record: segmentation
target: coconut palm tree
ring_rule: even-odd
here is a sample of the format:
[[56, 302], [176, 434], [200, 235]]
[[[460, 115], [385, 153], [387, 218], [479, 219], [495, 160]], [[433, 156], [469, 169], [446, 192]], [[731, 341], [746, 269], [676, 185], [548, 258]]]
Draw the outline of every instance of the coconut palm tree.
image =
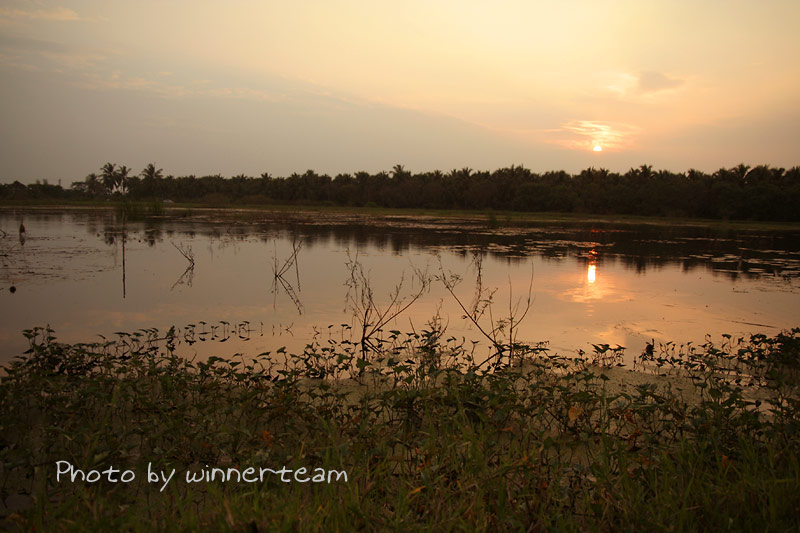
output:
[[117, 169], [116, 178], [116, 184], [119, 191], [123, 194], [127, 194], [128, 186], [129, 174], [131, 169], [124, 165], [123, 165]]
[[102, 183], [108, 193], [113, 193], [114, 189], [116, 185], [117, 176], [116, 165], [109, 162], [102, 166], [101, 171], [101, 175]]
[[404, 165], [398, 164], [393, 167], [391, 174], [395, 180], [403, 180], [411, 177], [411, 173], [405, 169]]
[[156, 169], [155, 164], [150, 162], [140, 174], [143, 180], [150, 180], [161, 179], [163, 176], [163, 169]]
[[140, 174], [142, 178], [143, 191], [145, 196], [153, 196], [156, 192], [157, 180], [163, 179], [163, 169], [156, 169], [156, 168], [154, 163], [149, 163]]

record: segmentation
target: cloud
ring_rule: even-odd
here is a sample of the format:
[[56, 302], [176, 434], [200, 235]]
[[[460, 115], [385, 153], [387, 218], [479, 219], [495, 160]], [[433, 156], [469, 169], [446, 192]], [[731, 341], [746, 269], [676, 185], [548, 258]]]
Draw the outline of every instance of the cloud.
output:
[[644, 71], [636, 73], [624, 72], [611, 75], [604, 88], [620, 97], [637, 99], [643, 97], [649, 97], [657, 93], [679, 88], [684, 85], [685, 80], [668, 76], [660, 72], [654, 71]]
[[82, 88], [99, 91], [110, 90], [125, 90], [144, 91], [161, 97], [174, 98], [183, 98], [188, 97], [199, 98], [206, 97], [267, 102], [276, 102], [285, 101], [289, 98], [284, 93], [243, 86], [216, 86], [209, 81], [205, 80], [183, 83], [171, 83], [164, 80], [169, 77], [171, 73], [163, 72], [148, 75], [132, 76], [126, 75], [117, 69], [109, 73], [83, 73], [78, 80], [73, 81], [74, 85]]
[[[576, 163], [566, 150], [555, 163], [550, 152], [502, 137], [454, 119], [367, 102], [347, 103], [336, 96], [324, 97], [307, 93], [303, 84], [293, 92], [284, 87], [288, 102], [248, 101], [241, 97], [211, 94], [218, 86], [192, 88], [191, 83], [181, 86], [191, 93], [184, 98], [162, 98], [155, 89], [133, 87], [147, 84], [148, 80], [127, 79], [123, 72], [116, 76], [107, 76], [104, 83], [121, 85], [118, 90], [89, 90], [78, 86], [70, 76], [52, 76], [45, 72], [16, 72], [6, 84], [0, 84], [0, 101], [13, 102], [3, 114], [5, 128], [0, 128], [0, 181], [29, 181], [43, 177], [81, 179], [107, 160], [122, 162], [137, 169], [153, 160], [174, 175], [223, 173], [257, 175], [265, 171], [280, 176], [310, 169], [334, 175], [341, 172], [388, 170], [398, 162], [411, 169], [494, 168], [533, 161], [539, 171]], [[233, 78], [229, 88], [248, 87]]]
[[648, 94], [676, 88], [682, 85], [684, 82], [683, 80], [669, 77], [660, 72], [652, 71], [638, 73], [638, 78], [637, 91], [641, 94]]
[[51, 9], [43, 9], [29, 10], [6, 8], [0, 8], [0, 23], [9, 23], [34, 20], [59, 21], [76, 21], [81, 19], [75, 11], [62, 7], [56, 7]]
[[0, 35], [0, 49], [42, 53], [40, 52], [55, 52], [63, 50], [63, 45], [55, 42], [22, 36]]
[[84, 47], [78, 47], [68, 44], [22, 36], [0, 36], [0, 64], [6, 66], [28, 70], [39, 70], [61, 72], [65, 70], [76, 71], [88, 71], [101, 66], [107, 59], [107, 52]]
[[228, 99], [270, 102], [286, 101], [292, 94], [301, 93], [305, 99], [323, 97], [310, 86], [302, 89], [295, 85], [286, 87], [264, 87], [254, 86], [241, 79], [239, 83], [226, 79], [220, 84], [211, 79], [194, 79], [190, 76], [176, 79], [171, 70], [144, 71], [119, 65], [126, 59], [120, 52], [106, 48], [102, 50], [95, 48], [22, 36], [0, 35], [0, 66], [27, 71], [38, 71], [61, 77], [73, 86], [97, 91], [118, 90], [144, 91], [163, 97], [215, 97], [221, 99]]
[[573, 120], [562, 124], [560, 128], [547, 131], [545, 141], [550, 143], [559, 145], [569, 149], [578, 150], [590, 150], [596, 145], [602, 146], [604, 150], [612, 150], [632, 147], [635, 136], [640, 132], [640, 128], [634, 125], [604, 121], [584, 120]]

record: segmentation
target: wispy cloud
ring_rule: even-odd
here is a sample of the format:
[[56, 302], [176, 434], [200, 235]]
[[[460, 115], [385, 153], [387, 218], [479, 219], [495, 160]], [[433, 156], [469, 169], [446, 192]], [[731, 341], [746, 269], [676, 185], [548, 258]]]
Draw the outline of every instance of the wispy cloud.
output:
[[108, 58], [100, 53], [84, 52], [66, 52], [43, 52], [41, 55], [59, 67], [74, 70], [85, 70], [96, 67]]
[[97, 49], [23, 36], [12, 36], [0, 35], [0, 66], [29, 71], [38, 71], [64, 76], [68, 83], [90, 90], [122, 90], [145, 91], [159, 96], [176, 98], [187, 97], [213, 97], [217, 98], [275, 102], [288, 99], [285, 91], [243, 84], [217, 83], [208, 79], [191, 79], [175, 80], [172, 71], [138, 72], [133, 73], [116, 65], [120, 59], [120, 53], [112, 49]]
[[170, 72], [163, 72], [141, 76], [129, 76], [117, 70], [110, 73], [84, 73], [79, 81], [74, 83], [84, 88], [94, 90], [123, 90], [146, 91], [162, 97], [176, 98], [191, 97], [212, 97], [230, 99], [240, 99], [275, 102], [287, 99], [282, 93], [257, 88], [242, 86], [216, 86], [207, 80], [185, 83], [169, 82]]
[[636, 73], [624, 73], [616, 74], [611, 82], [606, 85], [606, 89], [622, 97], [629, 98], [648, 97], [660, 92], [670, 91], [679, 88], [685, 84], [685, 80], [680, 78], [673, 77], [657, 71], [643, 71]]
[[59, 7], [48, 9], [43, 9], [27, 10], [15, 8], [0, 8], [0, 23], [7, 23], [42, 20], [49, 21], [76, 21], [81, 19], [79, 15], [74, 11], [68, 8]]
[[186, 96], [192, 93], [190, 89], [179, 84], [170, 84], [156, 78], [141, 76], [130, 76], [124, 75], [118, 70], [110, 72], [83, 72], [79, 79], [75, 80], [74, 84], [83, 88], [97, 91], [108, 90], [133, 90], [153, 92], [161, 96], [179, 97]]
[[636, 126], [628, 124], [603, 121], [583, 120], [573, 120], [563, 124], [557, 129], [547, 130], [546, 141], [569, 149], [580, 150], [591, 150], [594, 146], [599, 145], [605, 150], [618, 150], [632, 147], [636, 136], [641, 130]]
[[0, 66], [31, 72], [41, 70], [39, 67], [29, 62], [23, 61], [16, 55], [7, 53], [0, 48]]
[[637, 91], [642, 94], [648, 94], [679, 87], [684, 84], [684, 80], [670, 77], [662, 73], [654, 71], [648, 71], [639, 73]]
[[88, 71], [101, 67], [108, 57], [108, 51], [78, 46], [47, 40], [21, 36], [0, 36], [0, 61], [3, 65], [28, 70], [36, 70], [53, 72], [76, 71]]

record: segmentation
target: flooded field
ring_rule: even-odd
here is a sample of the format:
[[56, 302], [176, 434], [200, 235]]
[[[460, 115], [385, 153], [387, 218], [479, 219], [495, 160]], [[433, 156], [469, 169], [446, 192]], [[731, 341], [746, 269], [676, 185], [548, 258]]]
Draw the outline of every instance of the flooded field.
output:
[[[367, 324], [385, 321], [384, 331], [418, 332], [444, 329], [444, 336], [478, 342], [476, 352], [488, 353], [488, 341], [480, 331], [505, 326], [496, 333], [527, 343], [547, 342], [550, 351], [564, 355], [592, 351], [592, 343], [624, 346], [629, 357], [640, 354], [648, 342], [702, 343], [707, 336], [771, 334], [800, 324], [800, 231], [722, 230], [707, 227], [560, 222], [505, 226], [493, 219], [469, 219], [224, 211], [176, 211], [159, 218], [133, 221], [112, 210], [0, 210], [0, 364], [23, 352], [28, 346], [22, 330], [50, 325], [61, 342], [86, 342], [116, 338], [116, 333], [156, 328], [163, 333], [174, 326], [182, 355], [194, 356], [271, 353], [281, 347], [300, 352], [307, 343], [360, 337], [367, 306], [374, 311]], [[478, 326], [464, 315], [473, 314]]]

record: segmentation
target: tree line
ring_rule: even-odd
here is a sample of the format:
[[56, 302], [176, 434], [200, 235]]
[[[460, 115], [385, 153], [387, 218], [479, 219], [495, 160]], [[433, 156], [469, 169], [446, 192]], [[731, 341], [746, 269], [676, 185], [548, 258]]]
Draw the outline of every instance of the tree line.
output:
[[285, 177], [274, 177], [267, 173], [257, 177], [239, 175], [227, 178], [220, 175], [175, 177], [150, 164], [136, 175], [127, 166], [106, 163], [101, 169], [66, 189], [48, 182], [0, 184], [0, 200], [103, 200], [170, 201], [220, 205], [234, 203], [238, 205], [299, 204], [312, 205], [371, 206], [394, 208], [418, 208], [639, 215], [726, 219], [800, 221], [800, 166], [785, 170], [764, 165], [752, 167], [743, 164], [711, 173], [694, 170], [676, 173], [643, 165], [622, 173], [592, 167], [575, 174], [559, 171], [536, 173], [521, 166], [513, 166], [489, 172], [463, 168], [445, 172], [439, 171], [412, 173], [398, 164], [390, 172], [339, 174], [333, 177], [310, 170]]

